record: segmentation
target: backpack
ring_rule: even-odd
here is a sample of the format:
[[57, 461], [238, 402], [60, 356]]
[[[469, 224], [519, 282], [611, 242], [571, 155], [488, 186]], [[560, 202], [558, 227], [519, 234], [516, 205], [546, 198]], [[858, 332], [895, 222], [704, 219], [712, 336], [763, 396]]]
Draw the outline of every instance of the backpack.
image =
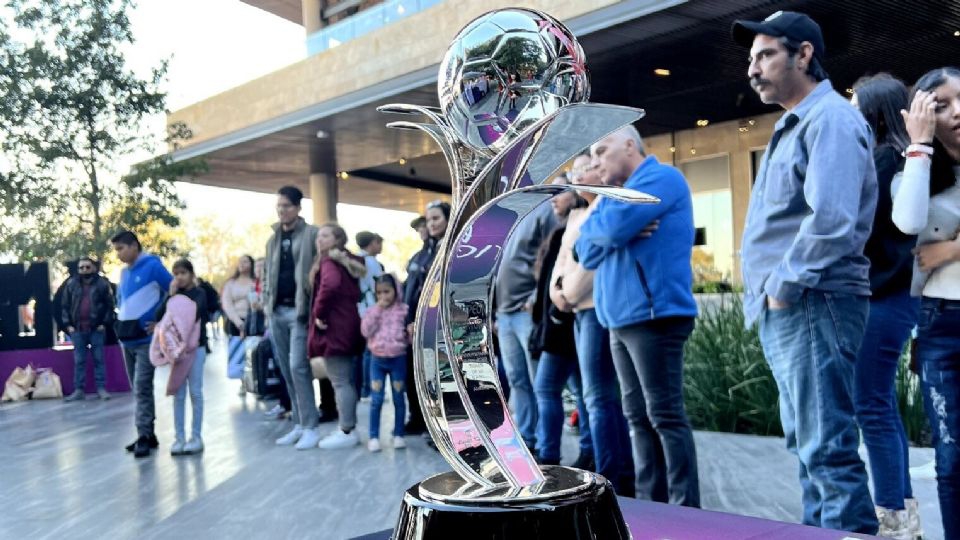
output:
[[214, 315], [221, 310], [220, 299], [219, 294], [213, 286], [205, 280], [198, 278], [199, 287], [205, 292], [207, 312], [210, 320], [212, 320]]

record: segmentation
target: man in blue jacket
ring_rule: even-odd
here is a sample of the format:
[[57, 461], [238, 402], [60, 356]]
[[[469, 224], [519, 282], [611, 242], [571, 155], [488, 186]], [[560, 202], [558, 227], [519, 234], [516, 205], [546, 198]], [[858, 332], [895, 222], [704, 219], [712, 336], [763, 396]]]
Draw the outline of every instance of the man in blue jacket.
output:
[[[654, 156], [646, 156], [640, 135], [630, 125], [596, 142], [590, 150], [604, 185], [621, 185], [661, 198], [660, 205], [630, 204], [604, 198], [584, 224], [574, 250], [585, 268], [596, 269], [594, 295], [599, 322], [610, 331], [611, 348], [619, 379], [625, 416], [630, 424], [636, 471], [636, 497], [644, 499], [696, 507], [700, 505], [699, 487], [694, 440], [683, 402], [683, 346], [693, 329], [697, 310], [692, 293], [691, 255], [694, 237], [691, 191], [679, 170], [659, 163]], [[660, 227], [651, 236], [644, 230], [657, 219]]]
[[136, 441], [125, 448], [139, 458], [149, 456], [150, 450], [159, 447], [154, 430], [155, 413], [153, 380], [154, 376], [154, 367], [149, 358], [149, 349], [157, 309], [168, 293], [172, 277], [158, 257], [142, 251], [140, 242], [132, 231], [122, 231], [111, 238], [112, 245], [120, 261], [127, 265], [122, 270], [117, 293], [118, 313], [115, 326], [117, 336], [121, 343], [128, 377], [136, 399], [135, 423], [138, 434]]

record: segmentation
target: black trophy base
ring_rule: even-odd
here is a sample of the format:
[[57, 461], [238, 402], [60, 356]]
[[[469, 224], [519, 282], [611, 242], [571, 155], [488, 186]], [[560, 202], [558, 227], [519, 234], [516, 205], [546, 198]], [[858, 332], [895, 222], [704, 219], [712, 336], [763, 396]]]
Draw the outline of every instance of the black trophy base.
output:
[[542, 467], [548, 480], [535, 492], [495, 492], [471, 493], [473, 488], [452, 472], [434, 476], [412, 487], [405, 493], [399, 517], [391, 540], [479, 540], [508, 539], [529, 540], [538, 538], [628, 540], [631, 536], [624, 520], [611, 484], [599, 475], [564, 467]]

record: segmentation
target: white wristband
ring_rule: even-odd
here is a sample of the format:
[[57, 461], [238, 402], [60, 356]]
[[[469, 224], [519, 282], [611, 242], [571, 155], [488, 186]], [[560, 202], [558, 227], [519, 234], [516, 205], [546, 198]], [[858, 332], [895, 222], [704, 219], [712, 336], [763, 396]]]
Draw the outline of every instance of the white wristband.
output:
[[910, 144], [904, 152], [904, 155], [911, 152], [916, 152], [923, 153], [929, 156], [932, 156], [934, 152], [933, 147], [928, 145], [922, 144]]

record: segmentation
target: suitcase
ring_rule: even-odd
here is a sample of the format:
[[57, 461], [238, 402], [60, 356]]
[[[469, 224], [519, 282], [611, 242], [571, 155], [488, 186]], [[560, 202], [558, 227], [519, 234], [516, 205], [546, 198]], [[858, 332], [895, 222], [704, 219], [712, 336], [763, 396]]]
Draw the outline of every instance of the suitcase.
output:
[[282, 377], [273, 355], [272, 343], [267, 339], [263, 339], [250, 354], [250, 364], [253, 389], [248, 391], [254, 392], [262, 398], [276, 397], [283, 382]]

